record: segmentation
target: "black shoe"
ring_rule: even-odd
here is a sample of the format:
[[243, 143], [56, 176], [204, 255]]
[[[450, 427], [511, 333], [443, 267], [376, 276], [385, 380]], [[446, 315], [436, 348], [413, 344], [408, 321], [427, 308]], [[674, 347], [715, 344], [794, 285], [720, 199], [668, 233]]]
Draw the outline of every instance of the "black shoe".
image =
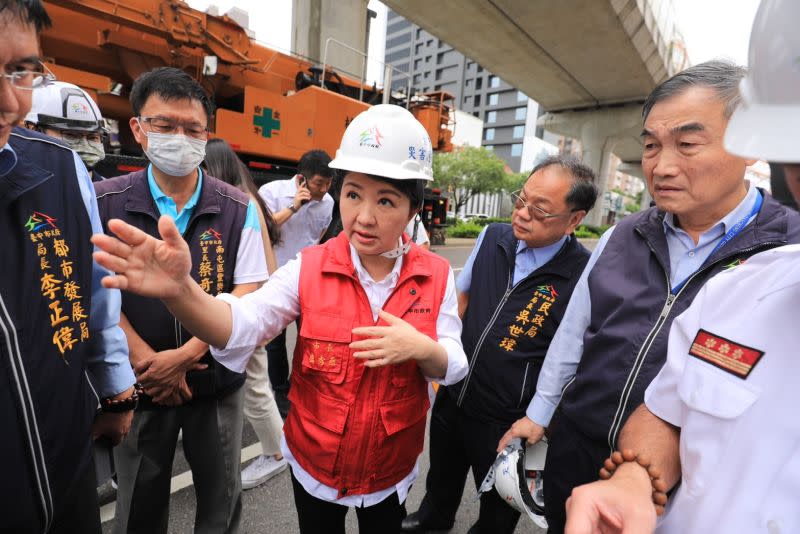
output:
[[447, 531], [449, 531], [453, 526], [454, 522], [446, 523], [421, 517], [420, 512], [415, 512], [404, 518], [401, 524], [401, 530], [405, 532]]

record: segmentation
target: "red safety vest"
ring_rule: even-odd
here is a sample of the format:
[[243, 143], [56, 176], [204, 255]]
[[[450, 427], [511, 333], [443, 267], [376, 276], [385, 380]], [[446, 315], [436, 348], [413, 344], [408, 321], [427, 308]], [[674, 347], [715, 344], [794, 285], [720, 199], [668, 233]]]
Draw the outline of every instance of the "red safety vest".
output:
[[[368, 299], [357, 278], [346, 236], [342, 234], [323, 245], [303, 250], [299, 286], [301, 324], [294, 356], [289, 397], [293, 405], [283, 427], [287, 444], [300, 466], [318, 481], [339, 490], [339, 496], [374, 493], [392, 486], [410, 474], [423, 447], [427, 411], [429, 406], [426, 382], [414, 359], [391, 367], [367, 368], [360, 359], [353, 358], [349, 344], [355, 339], [351, 332], [354, 327], [375, 325]], [[413, 245], [405, 257], [396, 287], [383, 307], [385, 311], [401, 318], [435, 340], [437, 318], [446, 287], [450, 267], [444, 259]]]

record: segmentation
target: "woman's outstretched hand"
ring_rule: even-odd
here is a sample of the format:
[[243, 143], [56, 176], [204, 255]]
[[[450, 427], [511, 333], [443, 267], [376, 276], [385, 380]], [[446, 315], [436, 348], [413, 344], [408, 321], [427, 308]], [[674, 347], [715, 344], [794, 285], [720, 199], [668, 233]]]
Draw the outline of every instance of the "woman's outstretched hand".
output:
[[157, 223], [162, 240], [156, 239], [135, 227], [117, 219], [109, 220], [108, 227], [117, 237], [100, 234], [92, 236], [92, 243], [100, 249], [94, 253], [95, 262], [117, 274], [104, 277], [102, 283], [104, 287], [126, 290], [144, 296], [165, 299], [179, 296], [182, 290], [187, 287], [191, 266], [191, 257], [188, 245], [183, 239], [171, 217], [162, 216]]

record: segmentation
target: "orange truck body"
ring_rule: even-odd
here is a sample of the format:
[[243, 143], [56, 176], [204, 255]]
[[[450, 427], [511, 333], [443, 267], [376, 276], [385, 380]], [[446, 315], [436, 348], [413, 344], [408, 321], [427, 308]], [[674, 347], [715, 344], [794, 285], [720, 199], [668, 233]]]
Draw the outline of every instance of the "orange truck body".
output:
[[[96, 99], [105, 117], [119, 121], [122, 149], [135, 150], [127, 124], [132, 114], [127, 95], [134, 80], [144, 72], [159, 66], [172, 66], [182, 69], [197, 79], [215, 101], [217, 109], [212, 135], [226, 139], [252, 168], [267, 168], [272, 164], [292, 166], [309, 149], [323, 149], [333, 156], [347, 124], [360, 112], [381, 100], [380, 90], [326, 67], [325, 88], [320, 86], [320, 67], [311, 61], [258, 44], [238, 23], [226, 16], [214, 16], [194, 9], [181, 0], [44, 0], [54, 25], [41, 34], [42, 53], [46, 63], [58, 79], [74, 83], [89, 91]], [[449, 123], [451, 94], [432, 93], [413, 99], [409, 108], [427, 129], [436, 149], [451, 151]], [[206, 56], [216, 56], [216, 72], [203, 71]]]

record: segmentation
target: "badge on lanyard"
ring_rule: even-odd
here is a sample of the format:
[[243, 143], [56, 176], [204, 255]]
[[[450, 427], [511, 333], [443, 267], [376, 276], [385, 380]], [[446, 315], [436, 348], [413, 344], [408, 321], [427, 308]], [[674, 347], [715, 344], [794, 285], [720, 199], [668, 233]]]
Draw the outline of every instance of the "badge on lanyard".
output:
[[736, 376], [742, 379], [746, 379], [752, 370], [764, 354], [765, 352], [739, 344], [701, 329], [697, 334], [691, 346], [689, 354]]

